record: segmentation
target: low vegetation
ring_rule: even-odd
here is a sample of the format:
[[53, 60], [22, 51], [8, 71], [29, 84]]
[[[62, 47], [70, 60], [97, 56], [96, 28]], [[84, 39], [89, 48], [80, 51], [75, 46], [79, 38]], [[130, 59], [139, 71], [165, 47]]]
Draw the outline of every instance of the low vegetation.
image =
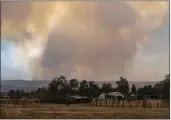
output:
[[[145, 96], [153, 96], [154, 99], [162, 99], [165, 101], [169, 101], [170, 97], [170, 74], [167, 74], [162, 81], [155, 85], [154, 86], [150, 85], [145, 85], [144, 87], [140, 88], [137, 90], [135, 85], [133, 84], [130, 89], [128, 80], [126, 78], [120, 77], [120, 81], [116, 81], [117, 86], [115, 88], [109, 83], [104, 83], [101, 88], [97, 85], [96, 85], [94, 81], [88, 81], [84, 80], [80, 82], [76, 79], [67, 80], [65, 76], [61, 76], [58, 78], [53, 79], [49, 84], [48, 88], [39, 88], [35, 91], [30, 92], [26, 92], [18, 90], [11, 90], [7, 93], [10, 99], [19, 99], [24, 97], [31, 98], [36, 98], [40, 99], [41, 102], [52, 103], [65, 103], [66, 101], [65, 99], [67, 95], [76, 95], [85, 96], [89, 98], [91, 100], [98, 97], [101, 93], [118, 92], [122, 93], [127, 98], [129, 98], [131, 94], [134, 94], [138, 100], [142, 100]], [[1, 95], [1, 99], [3, 97], [2, 93]]]

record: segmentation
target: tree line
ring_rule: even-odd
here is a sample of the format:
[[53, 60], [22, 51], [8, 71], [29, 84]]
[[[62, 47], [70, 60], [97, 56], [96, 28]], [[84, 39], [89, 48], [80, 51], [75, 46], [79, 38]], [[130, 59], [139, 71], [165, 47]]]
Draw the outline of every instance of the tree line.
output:
[[62, 103], [67, 100], [65, 99], [67, 95], [76, 95], [85, 96], [89, 98], [91, 100], [98, 97], [101, 93], [118, 92], [119, 92], [128, 97], [132, 94], [136, 96], [137, 99], [143, 99], [145, 95], [146, 96], [151, 95], [149, 96], [154, 96], [155, 99], [159, 99], [168, 100], [170, 99], [170, 74], [166, 74], [163, 80], [156, 84], [152, 86], [153, 85], [145, 85], [145, 86], [138, 89], [136, 87], [134, 83], [130, 88], [128, 80], [126, 78], [122, 77], [117, 81], [116, 82], [116, 87], [113, 87], [111, 83], [104, 83], [100, 88], [94, 81], [90, 81], [84, 80], [80, 81], [74, 78], [69, 80], [64, 76], [62, 75], [59, 77], [54, 78], [48, 85], [48, 88], [39, 88], [35, 91], [27, 92], [22, 91], [24, 90], [11, 90], [7, 93], [11, 100], [12, 99], [19, 99], [24, 97], [37, 98], [42, 102], [58, 103]]

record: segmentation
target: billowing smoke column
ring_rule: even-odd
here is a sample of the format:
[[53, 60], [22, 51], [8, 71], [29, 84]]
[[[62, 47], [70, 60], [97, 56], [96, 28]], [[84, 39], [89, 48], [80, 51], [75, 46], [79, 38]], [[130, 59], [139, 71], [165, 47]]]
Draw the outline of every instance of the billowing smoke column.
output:
[[121, 75], [126, 75], [125, 71], [128, 71], [132, 66], [134, 62], [134, 57], [137, 51], [136, 44], [138, 43], [142, 43], [146, 40], [146, 36], [149, 31], [150, 30], [162, 24], [162, 22], [168, 2], [1, 2], [2, 10], [2, 35], [18, 41], [16, 47], [23, 52], [21, 59], [26, 58], [30, 67], [29, 71], [32, 79], [51, 79], [51, 78], [62, 74], [68, 77], [76, 77], [82, 79], [112, 79]]

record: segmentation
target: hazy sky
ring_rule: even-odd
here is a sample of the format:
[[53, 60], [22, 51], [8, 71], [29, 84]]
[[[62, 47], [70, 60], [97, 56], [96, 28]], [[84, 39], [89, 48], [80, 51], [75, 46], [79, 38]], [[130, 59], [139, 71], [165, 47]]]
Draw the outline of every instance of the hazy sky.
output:
[[169, 16], [167, 6], [168, 8], [168, 3], [152, 2], [82, 2], [23, 2], [1, 2], [2, 9], [1, 17], [3, 23], [1, 27], [2, 31], [1, 44], [1, 79], [17, 79], [38, 80], [51, 79], [55, 76], [64, 75], [70, 78], [74, 77], [79, 79], [96, 80], [117, 80], [121, 75], [131, 81], [158, 81], [162, 80], [165, 74], [169, 72]]

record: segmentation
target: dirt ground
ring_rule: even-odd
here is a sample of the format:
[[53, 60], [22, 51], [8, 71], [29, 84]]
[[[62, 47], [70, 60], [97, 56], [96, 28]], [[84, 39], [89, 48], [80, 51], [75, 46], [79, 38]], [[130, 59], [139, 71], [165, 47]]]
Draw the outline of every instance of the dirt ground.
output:
[[7, 105], [1, 105], [1, 118], [10, 118], [8, 119], [17, 118], [40, 119], [60, 118], [63, 119], [67, 118], [70, 119], [76, 119], [76, 118], [80, 119], [82, 118], [87, 119], [91, 118], [96, 119], [112, 119], [117, 118], [124, 119], [128, 118], [133, 119], [133, 118], [140, 119], [146, 119], [148, 118], [153, 119], [157, 118], [158, 119], [169, 119], [169, 108], [150, 108], [134, 107], [128, 108], [130, 107], [109, 107], [91, 106], [87, 104], [66, 105], [58, 104], [37, 104], [24, 106], [20, 106], [5, 104]]

